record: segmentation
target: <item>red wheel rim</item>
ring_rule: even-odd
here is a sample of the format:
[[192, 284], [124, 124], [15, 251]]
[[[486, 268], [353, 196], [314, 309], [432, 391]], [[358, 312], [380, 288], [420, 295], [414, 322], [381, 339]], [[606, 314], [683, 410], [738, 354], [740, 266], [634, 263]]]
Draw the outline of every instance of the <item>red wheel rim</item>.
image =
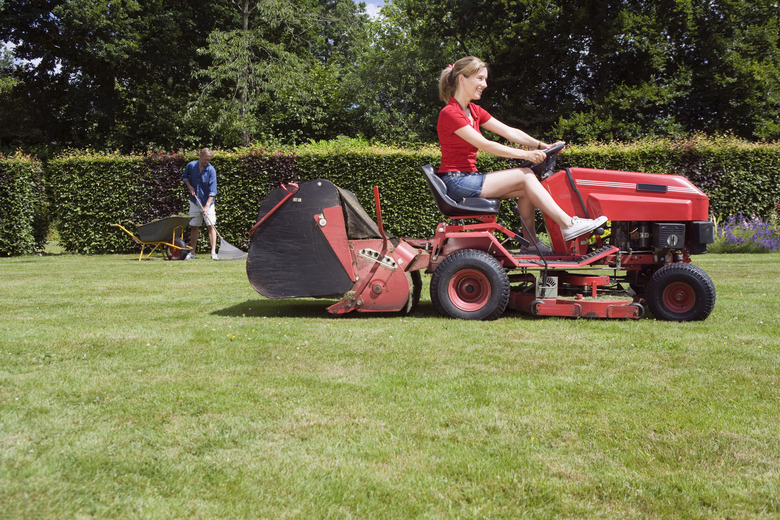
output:
[[177, 258], [181, 255], [182, 249], [173, 247], [169, 247], [168, 250], [169, 257], [176, 259]]
[[448, 296], [452, 303], [459, 309], [463, 311], [470, 312], [477, 311], [486, 305], [490, 299], [492, 292], [489, 280], [484, 273], [474, 269], [466, 269], [458, 272], [450, 281], [448, 287]]
[[689, 311], [694, 305], [696, 300], [696, 296], [695, 292], [691, 286], [682, 282], [675, 282], [668, 285], [664, 290], [662, 296], [663, 305], [671, 312], [679, 314]]

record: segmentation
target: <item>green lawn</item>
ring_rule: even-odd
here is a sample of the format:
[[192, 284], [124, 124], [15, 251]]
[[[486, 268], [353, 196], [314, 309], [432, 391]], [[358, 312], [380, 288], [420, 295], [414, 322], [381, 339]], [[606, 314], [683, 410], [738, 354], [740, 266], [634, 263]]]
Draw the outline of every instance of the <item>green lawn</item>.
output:
[[707, 518], [780, 518], [780, 254], [766, 255], [703, 255], [695, 260], [714, 280], [719, 295], [713, 314], [704, 322], [533, 319], [512, 312], [496, 322], [464, 322], [437, 317], [424, 287], [422, 303], [412, 316], [327, 315], [327, 300], [272, 301], [263, 299], [249, 287], [243, 262], [137, 260], [137, 256], [53, 256], [0, 259], [3, 292], [0, 309], [0, 518]]

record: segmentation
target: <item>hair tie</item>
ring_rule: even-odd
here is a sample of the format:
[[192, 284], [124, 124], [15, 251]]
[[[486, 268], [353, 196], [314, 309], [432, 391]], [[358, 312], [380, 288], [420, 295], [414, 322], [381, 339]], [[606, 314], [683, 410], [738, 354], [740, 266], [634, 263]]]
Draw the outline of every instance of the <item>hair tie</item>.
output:
[[447, 71], [448, 70], [453, 68], [453, 64], [448, 64], [446, 67]]

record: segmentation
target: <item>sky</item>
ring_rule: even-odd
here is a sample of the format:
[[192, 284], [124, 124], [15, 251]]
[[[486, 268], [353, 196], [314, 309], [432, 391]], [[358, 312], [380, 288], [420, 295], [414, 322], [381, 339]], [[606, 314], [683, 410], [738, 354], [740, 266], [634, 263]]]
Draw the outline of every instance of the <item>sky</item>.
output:
[[[368, 0], [370, 1], [363, 0], [366, 4], [366, 11], [369, 16], [373, 17], [377, 16], [380, 8], [386, 2], [379, 0]], [[357, 4], [361, 0], [355, 0]]]

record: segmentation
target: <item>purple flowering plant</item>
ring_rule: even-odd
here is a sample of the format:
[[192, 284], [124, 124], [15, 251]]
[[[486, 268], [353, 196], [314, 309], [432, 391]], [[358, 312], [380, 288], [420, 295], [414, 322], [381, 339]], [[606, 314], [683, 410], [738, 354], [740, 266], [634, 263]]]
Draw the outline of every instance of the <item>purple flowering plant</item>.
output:
[[740, 214], [731, 216], [724, 222], [716, 222], [716, 229], [715, 242], [709, 245], [708, 251], [714, 253], [768, 253], [780, 251], [780, 226], [777, 215], [773, 215], [765, 221], [756, 216], [746, 216]]

